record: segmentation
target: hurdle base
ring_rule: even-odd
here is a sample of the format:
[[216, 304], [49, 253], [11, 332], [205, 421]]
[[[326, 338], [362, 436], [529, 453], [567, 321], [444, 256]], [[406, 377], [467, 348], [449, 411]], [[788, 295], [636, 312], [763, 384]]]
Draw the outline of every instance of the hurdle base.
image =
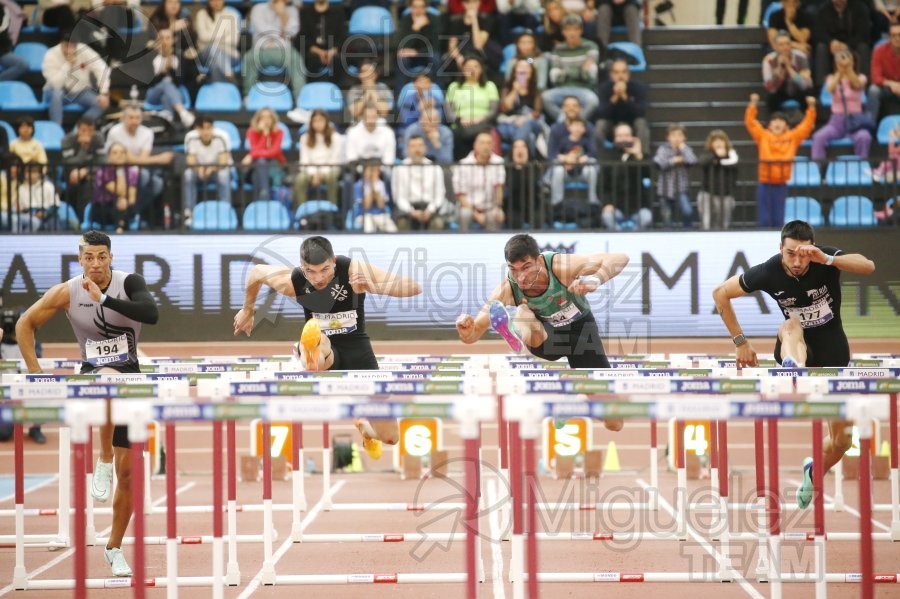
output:
[[226, 585], [231, 586], [236, 586], [240, 585], [241, 581], [241, 577], [238, 562], [229, 562], [226, 568], [225, 581]]
[[28, 584], [27, 573], [24, 566], [18, 566], [14, 568], [13, 579], [13, 586], [15, 590], [28, 590]]
[[893, 542], [900, 542], [900, 521], [893, 521], [891, 524], [890, 537]]

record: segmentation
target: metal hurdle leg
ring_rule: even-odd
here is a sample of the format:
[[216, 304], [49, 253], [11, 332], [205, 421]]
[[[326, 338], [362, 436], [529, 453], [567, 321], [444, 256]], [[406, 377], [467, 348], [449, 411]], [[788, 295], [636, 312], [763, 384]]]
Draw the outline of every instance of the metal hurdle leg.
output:
[[711, 539], [715, 541], [719, 541], [719, 527], [723, 519], [727, 519], [727, 512], [721, 512], [721, 504], [719, 500], [718, 486], [719, 458], [718, 435], [718, 421], [710, 421], [709, 473], [710, 493], [716, 507], [711, 514], [710, 525]]
[[330, 434], [330, 430], [329, 423], [325, 422], [322, 425], [322, 440], [323, 444], [322, 457], [323, 482], [322, 501], [322, 509], [330, 512], [333, 508], [331, 488], [331, 479], [330, 475], [331, 471]]
[[267, 419], [262, 422], [263, 476], [264, 534], [264, 561], [260, 572], [261, 582], [265, 585], [274, 585], [276, 576], [273, 559], [273, 532], [272, 509], [271, 466], [271, 422]]
[[222, 421], [216, 420], [212, 422], [213, 432], [213, 535], [213, 566], [212, 570], [213, 578], [213, 599], [224, 599], [224, 584], [223, 570], [224, 552], [222, 535], [223, 529], [222, 498], [223, 494], [222, 481]]
[[813, 438], [812, 442], [814, 459], [813, 466], [814, 494], [814, 558], [818, 575], [815, 584], [815, 593], [816, 599], [825, 599], [827, 595], [827, 573], [824, 511], [824, 466], [822, 458], [823, 450], [823, 423], [821, 419], [813, 420], [812, 432]]
[[522, 483], [522, 443], [519, 434], [520, 422], [509, 422], [510, 467], [510, 488], [512, 527], [510, 566], [509, 576], [513, 586], [513, 599], [524, 599], [524, 547], [522, 506], [523, 508]]
[[[27, 573], [24, 558], [24, 469], [23, 424], [16, 422], [14, 426], [14, 446], [15, 490], [15, 528], [16, 532], [15, 551], [15, 563], [13, 575], [13, 585], [16, 590], [27, 590]], [[83, 526], [79, 529], [76, 522], [76, 535], [83, 534]], [[64, 517], [68, 519], [68, 509]], [[76, 481], [76, 492], [78, 484]]]
[[900, 441], [897, 440], [900, 435], [900, 424], [898, 424], [898, 394], [893, 392], [890, 396], [890, 417], [891, 471], [890, 479], [891, 483], [892, 510], [891, 535], [891, 541], [900, 541]]
[[[59, 425], [59, 477], [58, 500], [58, 541], [65, 546], [70, 546], [70, 522], [72, 461], [71, 460], [71, 440], [70, 430], [67, 426]], [[87, 521], [85, 533], [88, 545], [94, 545], [96, 537], [96, 532], [93, 519], [92, 506], [89, 501]], [[88, 479], [86, 488], [92, 488]], [[88, 445], [90, 449], [90, 430]], [[91, 456], [92, 452], [86, 455]]]
[[658, 459], [657, 421], [651, 418], [650, 423], [650, 488], [647, 489], [649, 510], [658, 511], [659, 507]]
[[501, 496], [497, 499], [504, 504], [500, 511], [500, 528], [503, 540], [510, 540], [512, 531], [511, 522], [512, 495], [508, 492], [510, 487], [510, 471], [509, 424], [506, 420], [503, 408], [503, 395], [497, 395], [497, 416], [500, 472], [502, 480], [498, 486]]
[[758, 558], [756, 572], [758, 582], [767, 582], [769, 578], [769, 563], [767, 539], [768, 529], [767, 507], [765, 493], [765, 447], [763, 421], [755, 418], [754, 425], [755, 466], [756, 482], [756, 495], [757, 523], [759, 544], [758, 545]]
[[781, 571], [780, 504], [779, 470], [778, 455], [778, 419], [774, 418], [768, 421], [768, 454], [769, 462], [768, 467], [769, 487], [767, 491], [769, 514], [769, 523], [768, 538], [770, 549], [770, 566], [769, 570], [770, 598], [775, 599], [781, 599], [782, 588], [781, 583]]
[[845, 504], [843, 490], [843, 483], [844, 479], [843, 472], [843, 461], [839, 460], [832, 470], [834, 474], [834, 481], [835, 489], [834, 489], [832, 506], [834, 511], [844, 511]]
[[859, 477], [860, 549], [861, 599], [874, 599], [874, 562], [872, 532], [871, 458], [871, 445], [873, 434], [872, 417], [871, 419], [872, 400], [868, 397], [858, 397], [855, 405], [850, 406], [856, 414], [854, 420], [858, 423], [860, 442]]
[[679, 419], [676, 423], [676, 435], [678, 450], [676, 457], [677, 477], [676, 498], [676, 536], [679, 541], [686, 541], [688, 537], [687, 526], [687, 494], [686, 471], [686, 449], [684, 440], [685, 428], [685, 422]]
[[729, 476], [727, 442], [727, 420], [721, 420], [716, 422], [717, 433], [715, 437], [718, 448], [718, 499], [720, 507], [720, 525], [723, 531], [719, 535], [721, 545], [720, 552], [723, 558], [720, 563], [719, 577], [723, 582], [732, 580], [732, 566], [729, 545], [731, 539], [728, 502], [729, 496]]
[[177, 599], [178, 595], [177, 581], [178, 573], [177, 524], [176, 509], [177, 505], [176, 492], [176, 428], [174, 422], [166, 422], [165, 427], [166, 457], [166, 505], [167, 509], [166, 520], [167, 533], [166, 550], [167, 599]]
[[[134, 499], [134, 514], [133, 518], [134, 542], [134, 564], [132, 581], [134, 585], [134, 599], [144, 599], [146, 591], [145, 545], [144, 540], [145, 533], [144, 500], [144, 448], [147, 438], [147, 427], [150, 420], [151, 406], [149, 402], [141, 401], [127, 405], [130, 410], [130, 417], [128, 421], [128, 433], [131, 446], [132, 472], [132, 491]], [[170, 497], [170, 501], [175, 501], [175, 497]]]
[[228, 473], [228, 536], [229, 540], [228, 553], [228, 561], [226, 571], [226, 583], [230, 586], [236, 586], [240, 584], [240, 573], [237, 552], [236, 511], [237, 513], [236, 490], [237, 467], [236, 462], [236, 424], [235, 420], [228, 420], [227, 425], [227, 451]]
[[299, 513], [306, 511], [307, 507], [304, 489], [304, 478], [303, 433], [302, 423], [295, 422], [291, 424], [292, 432], [292, 453], [293, 469], [291, 477], [292, 483], [292, 520], [291, 537], [294, 542], [300, 542], [302, 538], [302, 520]]

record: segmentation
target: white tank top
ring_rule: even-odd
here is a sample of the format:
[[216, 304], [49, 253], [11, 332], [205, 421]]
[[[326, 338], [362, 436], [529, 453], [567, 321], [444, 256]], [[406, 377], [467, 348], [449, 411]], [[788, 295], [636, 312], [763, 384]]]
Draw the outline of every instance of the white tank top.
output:
[[[69, 307], [67, 314], [81, 350], [84, 369], [113, 366], [118, 370], [138, 372], [137, 343], [140, 335], [142, 324], [104, 306], [92, 299], [87, 291], [82, 287], [83, 275], [79, 275], [67, 281], [70, 296]], [[112, 269], [110, 283], [105, 292], [108, 297], [129, 300], [123, 287], [127, 273]]]

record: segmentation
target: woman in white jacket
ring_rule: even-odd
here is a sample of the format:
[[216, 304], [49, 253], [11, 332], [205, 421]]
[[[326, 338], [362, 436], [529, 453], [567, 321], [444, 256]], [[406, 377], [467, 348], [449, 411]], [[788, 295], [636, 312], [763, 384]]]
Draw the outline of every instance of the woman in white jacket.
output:
[[232, 10], [225, 10], [225, 0], [208, 0], [206, 6], [197, 12], [194, 18], [194, 26], [197, 38], [196, 43], [202, 63], [209, 69], [208, 77], [210, 81], [234, 80], [234, 65], [239, 59], [240, 26], [238, 13]]
[[344, 139], [336, 130], [323, 110], [315, 110], [311, 113], [309, 130], [300, 137], [300, 169], [294, 185], [295, 206], [299, 206], [307, 200], [309, 189], [325, 186], [328, 200], [338, 206], [338, 183], [342, 165], [346, 162], [343, 151]]

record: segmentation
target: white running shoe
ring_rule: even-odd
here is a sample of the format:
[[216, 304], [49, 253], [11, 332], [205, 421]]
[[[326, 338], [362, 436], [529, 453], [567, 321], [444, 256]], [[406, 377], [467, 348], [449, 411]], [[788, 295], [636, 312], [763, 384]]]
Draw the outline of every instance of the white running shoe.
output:
[[104, 555], [111, 568], [113, 576], [118, 577], [129, 577], [133, 575], [133, 571], [127, 562], [121, 548], [113, 548], [111, 549], [104, 549]]
[[91, 488], [91, 494], [94, 499], [103, 504], [109, 500], [111, 492], [113, 475], [113, 464], [105, 462], [98, 458], [94, 471]]

